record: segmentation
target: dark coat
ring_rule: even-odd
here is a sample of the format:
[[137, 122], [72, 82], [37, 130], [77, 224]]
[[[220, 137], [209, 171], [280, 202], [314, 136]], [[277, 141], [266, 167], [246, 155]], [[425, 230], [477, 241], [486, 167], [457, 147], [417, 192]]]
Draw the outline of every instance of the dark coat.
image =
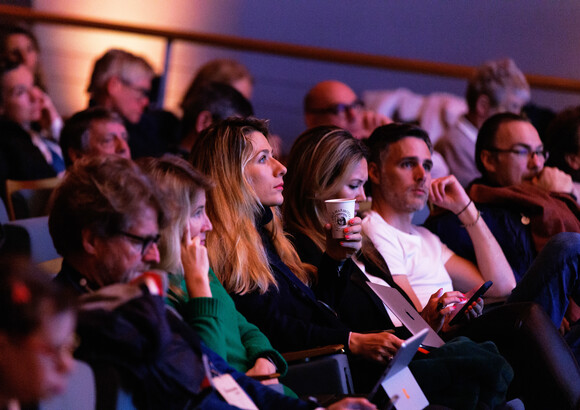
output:
[[297, 278], [282, 261], [276, 252], [267, 232], [262, 227], [272, 219], [272, 212], [268, 209], [258, 228], [261, 234], [264, 246], [268, 254], [268, 259], [278, 285], [278, 287], [271, 286], [265, 294], [261, 294], [257, 291], [243, 295], [232, 294], [236, 307], [248, 320], [256, 325], [268, 337], [274, 348], [283, 352], [294, 351], [334, 344], [341, 344], [348, 346], [349, 329], [340, 322], [334, 312], [316, 299], [314, 292]]

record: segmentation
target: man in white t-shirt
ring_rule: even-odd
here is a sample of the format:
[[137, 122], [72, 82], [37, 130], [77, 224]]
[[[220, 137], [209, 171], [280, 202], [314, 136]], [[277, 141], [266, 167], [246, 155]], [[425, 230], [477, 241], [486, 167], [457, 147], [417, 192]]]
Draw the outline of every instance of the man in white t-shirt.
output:
[[[369, 179], [371, 183], [373, 199], [372, 210], [363, 222], [363, 234], [369, 238], [387, 263], [394, 280], [410, 297], [419, 311], [430, 305], [427, 321], [442, 324], [444, 317], [455, 309], [451, 304], [461, 301], [464, 295], [452, 289], [465, 292], [478, 287], [486, 280], [491, 280], [495, 283], [485, 296], [504, 300], [515, 286], [514, 276], [497, 242], [480, 216], [479, 212], [454, 176], [431, 180], [431, 159], [432, 145], [426, 132], [420, 128], [407, 124], [389, 124], [376, 129], [368, 140], [371, 156], [369, 162]], [[423, 228], [412, 224], [413, 214], [424, 207], [428, 197], [434, 205], [453, 211], [465, 226], [475, 246], [478, 266], [458, 256], [441, 243], [438, 237]]]

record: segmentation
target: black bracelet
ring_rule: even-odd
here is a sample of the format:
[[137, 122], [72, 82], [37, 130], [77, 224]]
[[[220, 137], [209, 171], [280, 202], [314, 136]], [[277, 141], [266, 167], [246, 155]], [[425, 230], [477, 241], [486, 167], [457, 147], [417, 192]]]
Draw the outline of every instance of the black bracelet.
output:
[[466, 206], [459, 212], [454, 215], [458, 216], [464, 212], [471, 204], [473, 202], [470, 198], [470, 200]]

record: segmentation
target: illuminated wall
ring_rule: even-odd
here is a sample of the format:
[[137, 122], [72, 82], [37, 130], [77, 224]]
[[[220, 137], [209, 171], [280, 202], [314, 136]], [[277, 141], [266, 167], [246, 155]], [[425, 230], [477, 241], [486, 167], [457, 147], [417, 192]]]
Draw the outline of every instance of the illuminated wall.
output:
[[[71, 28], [65, 26], [39, 25], [34, 29], [40, 40], [42, 51], [41, 57], [45, 70], [50, 93], [56, 105], [64, 115], [69, 115], [87, 106], [88, 96], [86, 90], [94, 61], [109, 48], [123, 48], [145, 57], [158, 73], [162, 70], [165, 50], [165, 40], [152, 37], [118, 33], [106, 30]], [[127, 1], [111, 0], [35, 0], [34, 7], [39, 10], [61, 13], [68, 15], [128, 24], [144, 24], [150, 27], [202, 31], [213, 25], [211, 10], [200, 8], [199, 3], [187, 0], [160, 1], [156, 0], [131, 0]], [[166, 107], [177, 112], [178, 103], [196, 68], [203, 62], [210, 58], [205, 49], [181, 42], [175, 42], [173, 46], [168, 85], [165, 102]]]

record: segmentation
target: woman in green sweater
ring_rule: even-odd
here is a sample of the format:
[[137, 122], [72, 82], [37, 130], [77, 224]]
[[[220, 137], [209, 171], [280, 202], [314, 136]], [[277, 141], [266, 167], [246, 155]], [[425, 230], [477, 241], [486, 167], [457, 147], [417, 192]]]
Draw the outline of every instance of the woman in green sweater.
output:
[[[286, 374], [287, 364], [279, 353], [273, 348], [265, 335], [236, 310], [234, 303], [209, 266], [204, 234], [213, 228], [205, 212], [206, 190], [211, 189], [211, 184], [207, 178], [193, 168], [190, 164], [178, 157], [167, 155], [161, 158], [142, 158], [138, 162], [142, 168], [158, 186], [162, 192], [168, 208], [170, 221], [161, 233], [160, 249], [161, 261], [157, 268], [169, 272], [169, 287], [167, 303], [173, 306], [198, 333], [207, 345], [226, 360], [232, 367], [251, 376], [267, 376], [275, 373]], [[264, 383], [278, 383], [277, 378], [265, 380]]]

